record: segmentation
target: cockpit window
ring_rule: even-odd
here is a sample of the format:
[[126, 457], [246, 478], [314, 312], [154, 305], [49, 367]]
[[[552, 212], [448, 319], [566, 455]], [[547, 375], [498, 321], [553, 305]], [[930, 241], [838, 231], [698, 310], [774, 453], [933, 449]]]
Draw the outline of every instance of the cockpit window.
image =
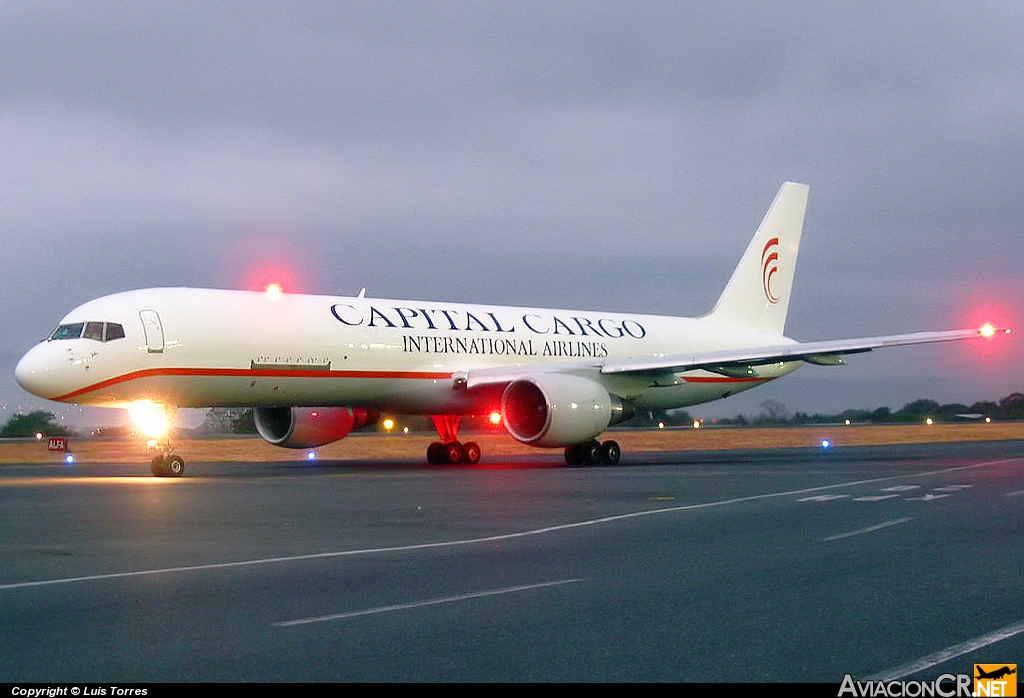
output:
[[105, 328], [104, 341], [110, 341], [123, 338], [126, 336], [122, 325], [117, 323], [105, 323]]
[[83, 338], [103, 342], [125, 338], [124, 326], [118, 323], [107, 323], [95, 321], [80, 323], [73, 323], [58, 326], [50, 336], [48, 340], [61, 340]]
[[90, 339], [98, 341], [103, 341], [103, 323], [99, 322], [85, 322], [85, 328], [82, 337], [86, 339]]
[[74, 324], [61, 325], [53, 331], [50, 338], [52, 340], [77, 339], [81, 337], [85, 323], [72, 323]]

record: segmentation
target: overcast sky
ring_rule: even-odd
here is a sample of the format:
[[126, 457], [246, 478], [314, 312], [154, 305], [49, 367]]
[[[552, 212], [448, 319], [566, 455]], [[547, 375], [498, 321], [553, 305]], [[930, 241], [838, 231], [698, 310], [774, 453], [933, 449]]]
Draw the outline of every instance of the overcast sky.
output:
[[847, 368], [806, 367], [785, 381], [691, 412], [701, 415], [755, 414], [764, 399], [781, 400], [792, 410], [893, 407], [919, 397], [969, 403], [1024, 389], [1024, 4], [1020, 2], [534, 2], [32, 2], [0, 5], [0, 399], [8, 410], [49, 405], [22, 392], [11, 375], [17, 359], [75, 305], [100, 295], [160, 284], [243, 288], [261, 282], [265, 266], [285, 267], [293, 290], [352, 295], [365, 285], [370, 296], [693, 315], [710, 309], [782, 180], [807, 182], [811, 193], [787, 333], [798, 340], [818, 340], [969, 326], [989, 317], [1019, 329], [999, 347], [955, 346], [904, 348], [852, 357]]

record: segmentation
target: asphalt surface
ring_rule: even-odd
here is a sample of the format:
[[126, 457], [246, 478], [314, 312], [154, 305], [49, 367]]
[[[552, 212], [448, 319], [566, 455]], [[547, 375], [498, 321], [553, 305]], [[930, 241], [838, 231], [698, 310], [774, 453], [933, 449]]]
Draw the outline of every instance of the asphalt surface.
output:
[[189, 465], [187, 478], [155, 479], [140, 465], [0, 465], [0, 682], [301, 681], [807, 681], [839, 683], [844, 676], [920, 679], [972, 671], [974, 663], [1017, 663], [1024, 653], [1024, 441], [972, 444], [700, 453], [627, 454], [616, 467], [566, 468], [555, 455], [440, 468], [409, 461]]

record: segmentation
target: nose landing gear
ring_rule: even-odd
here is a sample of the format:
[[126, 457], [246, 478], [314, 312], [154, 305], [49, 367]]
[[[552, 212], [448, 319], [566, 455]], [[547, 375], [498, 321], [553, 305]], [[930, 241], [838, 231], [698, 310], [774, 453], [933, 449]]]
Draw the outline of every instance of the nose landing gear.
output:
[[152, 454], [150, 465], [151, 473], [158, 477], [180, 477], [185, 473], [184, 460], [178, 455], [173, 453], [173, 449], [168, 438], [159, 440], [151, 441], [147, 447]]

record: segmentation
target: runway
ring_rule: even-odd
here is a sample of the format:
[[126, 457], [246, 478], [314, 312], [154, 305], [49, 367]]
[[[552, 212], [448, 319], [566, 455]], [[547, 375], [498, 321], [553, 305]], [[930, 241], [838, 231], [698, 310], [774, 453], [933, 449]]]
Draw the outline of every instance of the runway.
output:
[[840, 683], [844, 676], [918, 679], [971, 672], [975, 663], [1015, 663], [1024, 655], [1024, 441], [959, 444], [626, 455], [616, 467], [566, 468], [557, 454], [487, 461], [477, 466], [429, 467], [417, 461], [191, 464], [184, 480], [151, 478], [144, 464], [0, 465], [0, 682], [313, 681], [807, 681]]

